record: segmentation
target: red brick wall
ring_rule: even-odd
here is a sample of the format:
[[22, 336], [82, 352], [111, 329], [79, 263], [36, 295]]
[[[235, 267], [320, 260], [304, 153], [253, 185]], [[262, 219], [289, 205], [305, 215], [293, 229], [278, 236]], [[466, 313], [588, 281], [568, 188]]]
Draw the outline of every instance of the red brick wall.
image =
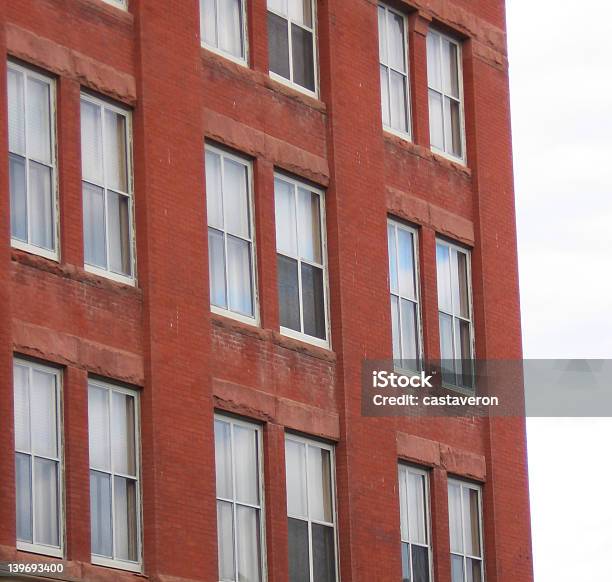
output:
[[[361, 417], [360, 387], [362, 358], [391, 358], [386, 223], [388, 213], [418, 225], [425, 352], [431, 359], [439, 356], [435, 239], [439, 233], [471, 246], [477, 357], [508, 358], [521, 355], [504, 8], [503, 1], [432, 0], [392, 1], [410, 16], [409, 48], [414, 144], [381, 132], [376, 5], [368, 0], [317, 1], [320, 101], [296, 92], [267, 77], [266, 0], [248, 0], [250, 69], [200, 49], [198, 0], [165, 1], [131, 0], [128, 13], [97, 0], [0, 0], [0, 111], [6, 111], [6, 55], [45, 70], [57, 79], [61, 261], [57, 264], [10, 248], [6, 116], [0, 117], [0, 295], [0, 459], [0, 560], [25, 559], [15, 545], [11, 354], [30, 355], [64, 368], [67, 567], [75, 580], [127, 580], [131, 575], [90, 565], [86, 384], [88, 372], [141, 387], [145, 573], [153, 579], [216, 580], [216, 528], [212, 415], [215, 407], [264, 422], [267, 558], [269, 582], [285, 582], [288, 572], [284, 469], [284, 428], [336, 441], [341, 580], [347, 582], [396, 581], [401, 578], [397, 461], [403, 458], [432, 468], [431, 489], [435, 579], [450, 581], [446, 484], [448, 473], [483, 482], [487, 580], [491, 582], [528, 582], [532, 579], [524, 420], [518, 419], [374, 419]], [[83, 265], [79, 112], [80, 86], [132, 107], [138, 282], [136, 290], [84, 272]], [[332, 351], [315, 348], [278, 333], [273, 176], [276, 167], [326, 187]], [[260, 329], [209, 314], [203, 149], [205, 137], [254, 158], [256, 243], [261, 319]], [[463, 57], [468, 161], [464, 168], [429, 151], [425, 35], [431, 20], [465, 39]]]

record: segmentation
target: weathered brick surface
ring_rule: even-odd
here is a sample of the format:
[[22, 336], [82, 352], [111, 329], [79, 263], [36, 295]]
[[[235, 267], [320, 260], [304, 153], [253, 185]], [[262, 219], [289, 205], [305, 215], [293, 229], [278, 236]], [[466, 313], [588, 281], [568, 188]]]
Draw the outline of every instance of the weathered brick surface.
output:
[[[409, 14], [409, 51], [414, 144], [381, 132], [376, 7], [370, 0], [317, 1], [320, 100], [305, 96], [267, 77], [266, 0], [248, 0], [249, 67], [242, 67], [199, 48], [198, 0], [131, 0], [128, 13], [99, 0], [0, 0], [0, 111], [6, 111], [6, 55], [47, 71], [57, 79], [61, 259], [58, 264], [10, 249], [6, 115], [0, 115], [0, 419], [0, 561], [27, 557], [15, 550], [11, 355], [14, 351], [58, 365], [64, 369], [67, 572], [71, 580], [134, 580], [134, 575], [90, 565], [86, 382], [88, 372], [127, 382], [141, 389], [144, 546], [144, 571], [153, 580], [217, 580], [213, 413], [215, 407], [264, 423], [267, 564], [269, 582], [286, 582], [288, 568], [284, 468], [284, 429], [296, 430], [336, 442], [340, 569], [343, 582], [398, 581], [401, 573], [397, 463], [400, 458], [430, 467], [435, 580], [450, 581], [447, 491], [448, 474], [484, 482], [486, 571], [489, 582], [528, 582], [532, 580], [524, 421], [519, 419], [369, 419], [360, 417], [361, 359], [391, 357], [391, 341], [387, 273], [386, 217], [390, 213], [418, 226], [425, 355], [439, 357], [435, 238], [438, 233], [472, 246], [476, 349], [478, 357], [505, 358], [521, 356], [504, 9], [502, 0], [398, 0], [391, 3]], [[132, 107], [138, 282], [134, 289], [93, 276], [83, 270], [79, 105], [81, 87]], [[325, 187], [333, 350], [316, 348], [282, 336], [278, 329], [273, 177], [276, 167]], [[261, 325], [258, 329], [209, 313], [203, 148], [207, 138], [253, 158], [257, 261]], [[433, 154], [429, 150], [425, 37], [430, 22], [464, 38], [464, 77], [468, 162], [465, 168]]]

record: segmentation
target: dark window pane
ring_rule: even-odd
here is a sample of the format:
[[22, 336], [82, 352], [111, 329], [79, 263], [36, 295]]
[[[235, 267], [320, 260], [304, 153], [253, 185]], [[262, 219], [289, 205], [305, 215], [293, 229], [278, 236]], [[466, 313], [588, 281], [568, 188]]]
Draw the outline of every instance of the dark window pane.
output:
[[293, 73], [293, 82], [308, 89], [314, 91], [315, 87], [314, 80], [313, 38], [312, 32], [307, 31], [292, 23], [292, 51]]
[[288, 521], [288, 543], [289, 565], [289, 582], [310, 582], [309, 561], [308, 525], [305, 521], [289, 518]]
[[482, 582], [482, 565], [481, 561], [472, 559], [467, 559], [467, 582]]
[[313, 523], [312, 528], [313, 564], [314, 575], [313, 579], [317, 582], [335, 582], [335, 560], [334, 537], [334, 531], [332, 527], [325, 526]]
[[412, 548], [413, 576], [413, 582], [429, 582], [429, 565], [428, 548], [420, 546], [413, 545]]
[[411, 582], [410, 563], [410, 547], [408, 543], [401, 543], [402, 573], [402, 582]]
[[326, 338], [325, 325], [324, 298], [323, 285], [323, 270], [305, 263], [302, 263], [301, 267], [302, 271], [302, 292], [304, 327], [304, 333], [322, 339]]
[[288, 28], [288, 24], [286, 20], [272, 13], [268, 13], [268, 38], [269, 70], [288, 79], [290, 78], [289, 57]]
[[299, 302], [297, 261], [278, 254], [278, 285], [279, 297], [280, 325], [284, 327], [298, 331], [301, 331], [300, 324], [300, 311]]

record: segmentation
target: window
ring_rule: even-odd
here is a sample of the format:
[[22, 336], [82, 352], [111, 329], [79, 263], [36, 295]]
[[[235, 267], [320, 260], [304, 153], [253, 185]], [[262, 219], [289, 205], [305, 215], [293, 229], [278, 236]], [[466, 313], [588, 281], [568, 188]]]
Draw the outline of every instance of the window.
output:
[[312, 93], [316, 93], [316, 67], [315, 24], [315, 0], [268, 0], [268, 38], [269, 68], [271, 73], [278, 78], [287, 80], [298, 86]]
[[251, 165], [248, 161], [213, 147], [207, 146], [205, 155], [209, 253], [210, 299], [213, 311], [251, 322], [256, 320], [256, 295], [253, 215], [251, 201]]
[[337, 578], [336, 551], [333, 447], [291, 435], [287, 435], [285, 444], [288, 524], [289, 582], [335, 582]]
[[440, 346], [443, 378], [445, 382], [456, 386], [473, 388], [473, 335], [471, 293], [470, 281], [471, 277], [470, 254], [468, 250], [438, 239], [436, 246], [437, 278], [439, 317]]
[[465, 482], [453, 480], [449, 480], [448, 492], [450, 541], [451, 555], [451, 582], [484, 582], [482, 527], [481, 490], [479, 486]]
[[246, 62], [246, 50], [245, 11], [244, 0], [200, 0], [200, 19], [201, 41], [204, 46], [216, 52], [242, 62]]
[[278, 283], [280, 320], [281, 331], [288, 335], [308, 340], [324, 347], [328, 346], [326, 291], [327, 278], [326, 255], [324, 232], [324, 221], [323, 192], [286, 177], [277, 175], [275, 179], [275, 201]]
[[126, 9], [127, 7], [127, 1], [129, 0], [102, 0], [109, 4], [122, 8]]
[[84, 248], [86, 270], [130, 284], [134, 282], [132, 185], [131, 164], [130, 116], [129, 112], [82, 93], [81, 100], [81, 132]]
[[461, 63], [461, 47], [458, 42], [434, 30], [429, 30], [427, 37], [427, 68], [428, 72], [430, 139], [432, 149], [459, 161], [464, 161], [464, 141], [462, 96], [463, 91]]
[[419, 366], [421, 358], [421, 342], [419, 296], [419, 285], [417, 273], [417, 231], [395, 220], [388, 220], [388, 245], [393, 347], [393, 360], [411, 361], [407, 368], [415, 369]]
[[430, 582], [430, 553], [431, 549], [429, 511], [428, 476], [426, 472], [415, 468], [400, 464], [399, 471], [400, 514], [401, 536], [402, 576], [402, 582]]
[[381, 97], [383, 125], [386, 129], [398, 132], [405, 137], [410, 137], [410, 117], [406, 33], [405, 19], [403, 15], [384, 5], [378, 5], [378, 21]]
[[140, 572], [140, 516], [138, 395], [134, 391], [99, 381], [90, 379], [88, 393], [89, 428], [90, 496], [92, 563]]
[[238, 582], [258, 582], [262, 580], [263, 556], [262, 546], [264, 538], [262, 509], [263, 493], [261, 481], [261, 431], [259, 426], [222, 416], [216, 416], [215, 421], [215, 447], [216, 469], [217, 515], [219, 580]]
[[16, 527], [17, 549], [63, 558], [62, 487], [61, 454], [60, 374], [57, 369], [16, 359], [13, 366], [14, 392], [16, 503]]
[[10, 188], [10, 213], [12, 246], [53, 259], [58, 259], [56, 192], [56, 163], [54, 85], [53, 80], [13, 63], [8, 63], [9, 182]]

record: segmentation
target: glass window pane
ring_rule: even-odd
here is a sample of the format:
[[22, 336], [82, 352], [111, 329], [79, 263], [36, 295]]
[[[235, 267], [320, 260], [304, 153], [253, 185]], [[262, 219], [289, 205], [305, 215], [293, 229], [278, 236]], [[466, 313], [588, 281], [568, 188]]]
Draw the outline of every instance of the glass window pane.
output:
[[235, 568], [234, 553], [234, 536], [232, 504], [227, 502], [217, 501], [217, 531], [218, 553], [219, 575], [219, 580], [235, 580], [234, 573]]
[[30, 397], [32, 432], [32, 447], [34, 454], [52, 457], [58, 457], [57, 442], [57, 425], [56, 380], [54, 375], [34, 369], [32, 373], [32, 382], [30, 388]]
[[109, 269], [114, 272], [128, 276], [132, 275], [131, 254], [130, 217], [129, 205], [130, 201], [129, 197], [113, 192], [107, 191], [108, 203]]
[[114, 512], [115, 526], [115, 556], [120, 559], [134, 561], [138, 561], [137, 548], [137, 502], [136, 489], [137, 485], [135, 481], [121, 477], [114, 477], [114, 494], [115, 508]]
[[207, 44], [217, 47], [218, 46], [216, 24], [216, 15], [215, 0], [200, 0], [200, 28], [201, 40]]
[[414, 239], [412, 233], [402, 228], [397, 228], [398, 244], [399, 272], [399, 292], [402, 297], [408, 298], [416, 300], [416, 278], [414, 252]]
[[52, 163], [51, 140], [50, 87], [48, 83], [29, 76], [27, 83], [28, 100], [27, 105], [27, 138], [28, 156], [42, 162]]
[[425, 476], [408, 471], [407, 473], [408, 487], [408, 510], [410, 529], [410, 541], [422, 544], [428, 544], [427, 533], [425, 499]]
[[11, 227], [11, 236], [16, 239], [26, 242], [28, 241], [27, 206], [26, 185], [25, 162], [23, 158], [11, 155], [9, 157], [9, 177], [10, 199]]
[[58, 485], [57, 462], [39, 458], [35, 458], [34, 485], [35, 529], [34, 543], [38, 543], [53, 546], [59, 546], [59, 494]]
[[414, 545], [412, 545], [412, 552], [413, 578], [414, 582], [429, 582], [429, 574], [430, 570], [429, 565], [429, 550], [425, 547]]
[[427, 34], [427, 64], [428, 86], [437, 90], [441, 90], [440, 63], [440, 39], [439, 35], [431, 31]]
[[315, 86], [314, 76], [315, 78], [313, 47], [313, 33], [304, 29], [292, 23], [291, 28], [292, 44], [293, 82], [314, 92]]
[[297, 252], [296, 217], [296, 205], [293, 185], [283, 180], [275, 178], [275, 213], [276, 235], [276, 243], [278, 252], [296, 256]]
[[112, 417], [112, 449], [113, 471], [127, 475], [136, 476], [135, 433], [135, 406], [134, 397], [123, 393], [111, 391]]
[[314, 446], [308, 446], [308, 486], [309, 498], [310, 518], [320, 521], [333, 522], [332, 499], [331, 464], [330, 451]]
[[32, 542], [33, 538], [32, 523], [32, 502], [31, 479], [31, 456], [17, 453], [15, 457], [16, 487], [15, 491], [16, 499], [16, 538], [21, 541]]
[[334, 528], [314, 523], [312, 525], [313, 576], [313, 580], [320, 582], [334, 582], [336, 578], [335, 573], [335, 553]]
[[466, 554], [480, 557], [481, 553], [480, 548], [479, 515], [479, 492], [466, 486], [463, 491], [464, 522], [465, 532]]
[[215, 420], [215, 455], [216, 477], [216, 496], [228, 499], [233, 499], [232, 486], [231, 444], [231, 427], [229, 423], [221, 420]]
[[391, 124], [390, 102], [389, 91], [389, 71], [387, 67], [381, 64], [380, 69], [381, 100], [382, 118], [384, 126], [390, 126]]
[[106, 184], [109, 188], [123, 192], [128, 192], [127, 171], [126, 129], [127, 121], [125, 116], [109, 109], [105, 109], [104, 129], [105, 133], [104, 145], [106, 174]]
[[81, 100], [81, 137], [82, 167], [83, 179], [99, 184], [103, 184], [102, 139], [101, 107], [94, 103], [85, 100]]
[[206, 151], [205, 156], [206, 192], [208, 225], [213, 226], [220, 229], [224, 229], [223, 214], [223, 206], [221, 180], [221, 158], [216, 152]]
[[288, 0], [268, 0], [267, 3], [268, 9], [273, 10], [276, 12], [285, 16], [288, 14]]
[[387, 55], [386, 23], [385, 21], [386, 17], [385, 15], [386, 9], [379, 5], [377, 10], [378, 16], [378, 24], [379, 46], [379, 59], [381, 63], [388, 64]]
[[50, 250], [54, 248], [54, 230], [53, 207], [54, 202], [52, 192], [52, 171], [49, 167], [30, 161], [29, 164], [29, 205], [30, 233], [31, 243]]
[[269, 66], [270, 71], [275, 73], [287, 79], [290, 79], [289, 51], [288, 30], [288, 24], [286, 20], [272, 13], [268, 13], [268, 44]]
[[251, 243], [245, 241], [228, 235], [227, 238], [227, 247], [229, 308], [233, 311], [249, 316], [254, 316], [252, 290]]
[[312, 27], [312, 9], [311, 0], [288, 0], [288, 14], [292, 21], [302, 24], [308, 27]]
[[298, 187], [298, 230], [299, 246], [298, 244], [300, 258], [322, 264], [321, 231], [320, 196], [303, 188]]
[[431, 89], [429, 91], [429, 113], [430, 135], [430, 140], [431, 146], [443, 151], [444, 149], [444, 136], [443, 113], [443, 108], [442, 95]]
[[456, 253], [457, 261], [457, 272], [458, 284], [456, 288], [457, 290], [457, 298], [455, 304], [459, 309], [459, 315], [467, 319], [471, 318], [470, 317], [468, 281], [467, 254], [458, 250]]
[[25, 155], [25, 108], [24, 85], [24, 76], [22, 72], [9, 68], [8, 73], [8, 119], [9, 141], [9, 151], [15, 153]]
[[242, 25], [241, 0], [219, 0], [217, 5], [219, 16], [219, 48], [238, 58], [243, 57], [242, 44]]
[[394, 70], [406, 72], [406, 54], [404, 36], [404, 21], [401, 16], [388, 10], [387, 12], [388, 20], [389, 58], [389, 64]]
[[91, 470], [90, 475], [90, 503], [91, 525], [91, 552], [94, 554], [108, 557], [112, 557], [112, 525], [111, 484], [111, 479], [110, 475]]
[[224, 178], [223, 189], [225, 208], [225, 228], [227, 232], [245, 238], [251, 238], [250, 225], [247, 182], [247, 166], [224, 157]]
[[403, 132], [408, 132], [407, 111], [407, 102], [406, 79], [404, 75], [391, 70], [390, 73], [390, 107], [391, 127]]
[[90, 467], [110, 471], [110, 439], [108, 390], [97, 388], [90, 386], [88, 393], [89, 452]]
[[323, 270], [305, 263], [301, 263], [301, 269], [303, 314], [303, 332], [308, 335], [322, 339], [326, 339], [325, 318], [325, 311]]
[[247, 503], [253, 505], [259, 505], [259, 480], [258, 457], [258, 438], [256, 430], [236, 424], [234, 424], [234, 464], [236, 472], [235, 482], [236, 484], [236, 500], [240, 502]]
[[236, 505], [236, 517], [237, 523], [236, 527], [238, 559], [238, 575], [237, 579], [242, 582], [259, 582], [261, 578], [260, 571], [260, 543], [259, 510], [248, 507]]
[[84, 245], [85, 263], [106, 269], [106, 245], [105, 222], [105, 212], [104, 193], [103, 189], [84, 182], [83, 185], [83, 213]]
[[445, 93], [459, 99], [458, 63], [458, 54], [457, 45], [451, 42], [446, 39], [442, 39], [442, 59], [443, 81], [443, 89]]
[[448, 490], [449, 520], [450, 544], [451, 552], [463, 553], [461, 509], [461, 489], [459, 485], [453, 484], [449, 484]]
[[438, 293], [438, 308], [452, 314], [451, 278], [450, 247], [437, 243], [436, 248], [437, 285]]
[[467, 569], [467, 582], [482, 582], [482, 565], [481, 561], [472, 559], [466, 559]]
[[464, 582], [464, 574], [463, 557], [459, 556], [451, 555], [451, 582]]
[[462, 153], [461, 128], [460, 121], [460, 103], [452, 99], [445, 97], [444, 115], [445, 119], [444, 124], [446, 151], [458, 157], [461, 157]]
[[[440, 333], [441, 355], [441, 359], [446, 360], [450, 360], [454, 359], [452, 321], [452, 317], [442, 313], [440, 313]], [[444, 363], [448, 365], [448, 362]]]
[[[416, 304], [407, 300], [401, 299], [402, 347], [402, 360], [411, 360], [416, 363], [419, 348], [418, 343], [418, 331], [416, 310], [417, 308]], [[415, 367], [414, 364], [408, 367]]]
[[407, 489], [408, 485], [407, 480], [407, 471], [405, 467], [400, 466], [398, 471], [399, 481], [400, 518], [400, 523], [401, 541], [409, 541], [408, 516], [408, 493]]
[[210, 227], [208, 231], [209, 257], [210, 298], [212, 304], [223, 308], [227, 307], [225, 272], [225, 259], [224, 238], [222, 233]]
[[390, 224], [387, 226], [388, 242], [389, 273], [390, 289], [391, 293], [398, 294], [399, 292], [398, 276], [397, 257], [397, 250], [395, 234], [396, 232], [396, 227]]
[[392, 328], [393, 354], [393, 358], [397, 360], [401, 359], [401, 339], [400, 330], [399, 307], [399, 299], [397, 296], [391, 295], [391, 306]]
[[18, 365], [14, 365], [13, 370], [14, 394], [14, 416], [15, 438], [15, 446], [17, 450], [30, 452], [30, 400], [28, 387], [29, 383], [28, 377], [29, 375], [28, 368]]
[[402, 543], [401, 546], [402, 572], [402, 582], [412, 582], [411, 576], [410, 559], [410, 545], [407, 543]]
[[307, 517], [306, 466], [306, 448], [304, 444], [287, 439], [285, 443], [285, 448], [287, 499], [287, 512], [291, 516]]
[[458, 351], [457, 358], [463, 360], [468, 360], [472, 358], [471, 348], [470, 325], [469, 323], [459, 319], [455, 319], [455, 333], [456, 335], [455, 340]]
[[310, 575], [308, 527], [308, 523], [301, 520], [288, 518], [288, 545], [289, 567], [289, 582], [310, 582]]
[[300, 310], [298, 284], [298, 264], [296, 260], [290, 259], [278, 254], [277, 266], [278, 270], [279, 313], [281, 326], [297, 331], [301, 331], [300, 318]]

